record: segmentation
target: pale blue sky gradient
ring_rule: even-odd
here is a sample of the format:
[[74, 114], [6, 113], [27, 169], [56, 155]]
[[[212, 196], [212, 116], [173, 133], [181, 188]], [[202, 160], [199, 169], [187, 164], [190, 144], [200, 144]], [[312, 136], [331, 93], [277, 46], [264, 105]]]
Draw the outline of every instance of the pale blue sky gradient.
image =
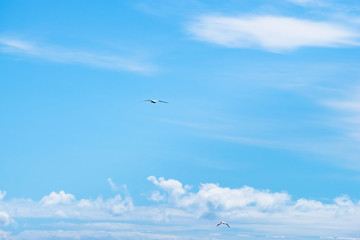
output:
[[[95, 234], [89, 232], [87, 223], [99, 224], [90, 231], [112, 232], [98, 239], [138, 239], [147, 232], [150, 223], [153, 235], [144, 235], [144, 239], [168, 239], [168, 234], [184, 239], [263, 239], [283, 236], [296, 238], [343, 237], [360, 238], [360, 231], [352, 226], [342, 228], [345, 219], [353, 218], [354, 227], [360, 220], [349, 213], [360, 212], [360, 161], [360, 100], [359, 96], [360, 24], [360, 6], [358, 1], [321, 0], [231, 1], [183, 1], [177, 2], [144, 0], [134, 1], [0, 1], [0, 213], [0, 239], [28, 239], [29, 231], [42, 230], [32, 233], [40, 239], [66, 238], [52, 235], [51, 230], [64, 230], [69, 238], [88, 239]], [[296, 232], [290, 216], [304, 209], [299, 205], [311, 208], [316, 216], [328, 216], [329, 223], [314, 220], [314, 229], [304, 223], [304, 233]], [[233, 205], [233, 200], [216, 200], [202, 192], [206, 183], [219, 185], [213, 191], [238, 202], [250, 198], [248, 205]], [[212, 226], [227, 217], [235, 227], [229, 232], [213, 232]], [[143, 99], [162, 99], [170, 104], [151, 104]], [[264, 215], [280, 213], [278, 225]], [[46, 213], [35, 206], [51, 207], [54, 215]], [[332, 210], [338, 208], [343, 215], [332, 218]], [[253, 205], [261, 214], [252, 218]], [[165, 179], [148, 182], [148, 176]], [[84, 210], [84, 206], [92, 208], [93, 215]], [[270, 207], [262, 202], [272, 198]], [[199, 220], [199, 229], [190, 225]], [[325, 233], [333, 225], [340, 228]], [[256, 191], [250, 194], [245, 185]], [[239, 213], [249, 211], [247, 218]], [[131, 234], [125, 235], [134, 226]]]

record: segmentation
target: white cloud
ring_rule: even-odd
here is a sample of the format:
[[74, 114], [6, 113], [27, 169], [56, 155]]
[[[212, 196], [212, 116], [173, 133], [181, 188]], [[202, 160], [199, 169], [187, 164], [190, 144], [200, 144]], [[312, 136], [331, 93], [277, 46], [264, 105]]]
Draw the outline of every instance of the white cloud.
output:
[[304, 5], [307, 4], [312, 4], [310, 3], [315, 4], [319, 3], [322, 1], [316, 0], [287, 0], [296, 4]]
[[222, 188], [216, 184], [209, 183], [207, 184], [202, 184], [198, 193], [191, 195], [180, 200], [179, 205], [182, 206], [190, 206], [194, 205], [199, 206], [207, 206], [210, 204], [216, 209], [222, 209], [226, 210], [238, 208], [243, 208], [248, 206], [253, 205], [262, 209], [267, 209], [276, 208], [280, 206], [289, 201], [290, 197], [287, 193], [271, 193], [267, 190], [261, 191], [255, 189], [247, 186], [245, 186], [239, 189]]
[[114, 198], [110, 198], [105, 204], [112, 214], [118, 215], [119, 214], [123, 214], [123, 213], [134, 209], [134, 206], [131, 198], [129, 197], [127, 197], [122, 201], [120, 194], [117, 194]]
[[156, 191], [152, 192], [152, 193], [150, 197], [150, 200], [155, 201], [157, 202], [162, 200], [165, 199], [165, 196], [161, 194], [160, 193], [159, 191]]
[[0, 201], [5, 197], [6, 193], [6, 191], [1, 191], [0, 189]]
[[207, 16], [205, 15], [198, 18], [188, 26], [188, 31], [192, 34], [195, 39], [221, 45], [226, 47], [241, 48], [260, 48], [271, 51], [279, 51], [290, 50], [302, 47], [329, 47], [350, 46], [359, 45], [359, 33], [353, 30], [349, 29], [342, 25], [325, 22], [306, 20], [288, 17], [272, 16], [245, 16], [239, 17], [217, 16], [213, 15]]
[[45, 196], [41, 199], [40, 203], [46, 206], [47, 205], [66, 204], [70, 204], [73, 200], [74, 202], [75, 198], [72, 194], [68, 194], [63, 191], [58, 192], [60, 193], [53, 192], [48, 195], [49, 196]]
[[[200, 184], [198, 192], [181, 191], [182, 194], [172, 195], [172, 199], [168, 199], [168, 203], [176, 208], [180, 208], [195, 218], [215, 219], [228, 219], [232, 224], [241, 223], [241, 228], [251, 230], [265, 232], [276, 235], [283, 234], [305, 236], [315, 235], [324, 236], [330, 233], [334, 234], [338, 233], [355, 234], [358, 224], [360, 224], [360, 202], [353, 202], [349, 197], [345, 196], [334, 199], [333, 203], [325, 204], [319, 201], [304, 199], [292, 200], [289, 194], [282, 192], [277, 192], [273, 193], [268, 190], [259, 190], [245, 186], [241, 188], [235, 189], [224, 187], [212, 183]], [[156, 177], [151, 177], [154, 184], [164, 191], [170, 193], [175, 189], [181, 189], [182, 184], [176, 180], [166, 180], [161, 178], [157, 181]], [[165, 187], [159, 183], [171, 183]], [[258, 223], [256, 226], [252, 225], [254, 222]]]
[[0, 35], [0, 52], [11, 54], [21, 55], [31, 57], [57, 62], [66, 63], [73, 63], [80, 64], [102, 68], [123, 71], [128, 71], [145, 73], [149, 73], [155, 70], [154, 66], [128, 57], [128, 58], [116, 55], [110, 55], [93, 52], [71, 49], [63, 47], [43, 44], [37, 44], [22, 40], [12, 38], [2, 37]]
[[110, 186], [113, 191], [118, 191], [119, 189], [117, 185], [113, 182], [111, 178], [108, 178], [107, 180]]
[[0, 230], [0, 239], [8, 239], [8, 238], [10, 234], [9, 232], [4, 231]]
[[[85, 239], [89, 237], [103, 239], [153, 239], [167, 238], [168, 239], [205, 239], [207, 235], [210, 239], [220, 233], [213, 226], [219, 219], [228, 221], [232, 227], [233, 239], [245, 234], [251, 239], [258, 234], [263, 234], [271, 238], [275, 236], [303, 236], [331, 237], [335, 239], [339, 237], [356, 237], [360, 220], [360, 202], [355, 202], [348, 196], [341, 196], [328, 203], [304, 198], [294, 199], [286, 192], [272, 192], [268, 190], [261, 190], [246, 186], [238, 188], [222, 187], [218, 184], [210, 183], [201, 184], [197, 190], [192, 190], [186, 185], [175, 179], [158, 178], [152, 175], [148, 178], [158, 189], [154, 194], [155, 204], [142, 206], [135, 206], [130, 196], [123, 198], [120, 194], [104, 200], [100, 197], [94, 200], [90, 199], [83, 199], [77, 200], [73, 195], [62, 191], [58, 193], [54, 192], [44, 197], [38, 202], [32, 200], [14, 199], [0, 202], [0, 224], [11, 226], [11, 216], [16, 220], [27, 219], [25, 227], [21, 222], [17, 223], [18, 235], [11, 234], [6, 236], [11, 239], [53, 239], [60, 238]], [[133, 234], [126, 235], [129, 228]], [[42, 226], [43, 230], [39, 230], [38, 226]], [[32, 224], [34, 218], [38, 219]]]
[[160, 240], [164, 239], [169, 240], [173, 240], [180, 239], [176, 235], [172, 234], [160, 234], [148, 232], [135, 232], [127, 230], [128, 231], [101, 231], [87, 230], [73, 231], [69, 230], [65, 231], [57, 231], [55, 230], [51, 231], [29, 230], [22, 232], [14, 238], [10, 238], [12, 239], [23, 240], [21, 239], [27, 240], [32, 239], [36, 240], [49, 239], [115, 239], [127, 239], [156, 240]]
[[100, 197], [94, 200], [88, 199], [84, 199], [76, 200], [74, 195], [60, 191], [59, 193], [53, 192], [45, 196], [38, 202], [28, 199], [16, 199], [0, 204], [0, 211], [6, 212], [11, 216], [18, 218], [53, 218], [58, 219], [58, 218], [81, 219], [91, 220], [106, 219], [113, 220], [118, 217], [127, 212], [131, 212], [135, 208], [132, 200], [130, 196], [126, 196], [123, 200], [119, 193], [115, 196], [104, 200]]
[[[206, 212], [213, 210], [217, 211], [228, 210], [250, 206], [255, 206], [264, 209], [276, 208], [283, 205], [290, 200], [290, 196], [286, 193], [271, 193], [267, 190], [261, 191], [255, 189], [247, 186], [237, 189], [223, 188], [216, 184], [211, 183], [201, 184], [199, 191], [195, 193], [188, 192], [189, 187], [187, 185], [184, 189], [179, 181], [172, 179], [166, 180], [161, 177], [157, 181], [157, 178], [151, 175], [148, 179], [161, 189], [170, 194], [170, 200], [180, 207], [184, 208], [197, 209], [197, 211], [200, 215]], [[160, 196], [160, 193], [156, 194]]]
[[0, 211], [0, 225], [4, 225], [5, 226], [9, 224], [10, 222], [10, 217], [8, 213], [6, 212]]
[[159, 187], [167, 192], [171, 197], [176, 199], [180, 196], [186, 193], [187, 190], [191, 188], [187, 184], [184, 188], [182, 185], [182, 183], [176, 180], [172, 179], [166, 180], [162, 177], [161, 176], [158, 180], [157, 178], [153, 176], [150, 176], [146, 179], [152, 182]]

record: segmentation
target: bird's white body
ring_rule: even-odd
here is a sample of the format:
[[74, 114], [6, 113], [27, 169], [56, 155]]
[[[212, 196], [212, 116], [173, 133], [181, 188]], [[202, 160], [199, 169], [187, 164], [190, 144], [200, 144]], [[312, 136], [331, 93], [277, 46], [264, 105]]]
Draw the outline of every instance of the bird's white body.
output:
[[228, 224], [228, 223], [222, 221], [216, 225], [219, 226], [223, 224], [229, 227], [230, 228], [230, 226]]

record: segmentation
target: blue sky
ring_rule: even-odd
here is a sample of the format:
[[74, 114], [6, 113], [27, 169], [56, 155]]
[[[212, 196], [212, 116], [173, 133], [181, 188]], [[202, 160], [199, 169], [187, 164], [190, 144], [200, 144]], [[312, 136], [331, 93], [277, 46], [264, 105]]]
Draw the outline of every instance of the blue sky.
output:
[[[229, 1], [125, 1], [5, 1], [0, 2], [0, 239], [272, 239], [360, 239], [360, 194], [358, 190], [360, 181], [360, 100], [359, 96], [360, 8], [358, 1], [323, 0]], [[231, 229], [215, 227], [220, 220], [229, 222]], [[146, 99], [163, 99], [170, 104], [143, 102]]]

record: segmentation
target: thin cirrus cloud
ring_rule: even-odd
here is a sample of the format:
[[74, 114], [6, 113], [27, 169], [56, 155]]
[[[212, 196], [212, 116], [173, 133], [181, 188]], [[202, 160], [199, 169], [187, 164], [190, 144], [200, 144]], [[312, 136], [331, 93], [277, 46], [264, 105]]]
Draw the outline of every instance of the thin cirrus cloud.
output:
[[187, 29], [190, 34], [197, 40], [198, 40], [233, 48], [258, 48], [274, 52], [280, 52], [292, 50], [302, 47], [328, 47], [355, 46], [359, 46], [359, 33], [351, 29], [341, 25], [327, 22], [304, 20], [290, 17], [274, 16], [244, 16], [236, 17], [209, 15], [199, 16], [195, 21], [188, 24]]
[[303, 4], [304, 3], [308, 3], [314, 0], [288, 0], [291, 2]]
[[322, 2], [318, 0], [287, 0], [296, 4], [304, 5], [307, 4], [312, 4], [310, 3], [314, 4]]
[[135, 60], [130, 57], [124, 57], [116, 55], [109, 55], [100, 53], [67, 48], [59, 46], [35, 43], [28, 41], [21, 40], [13, 38], [0, 37], [0, 52], [10, 54], [35, 58], [56, 62], [71, 64], [80, 64], [94, 67], [114, 70], [119, 71], [126, 71], [144, 73], [150, 73], [155, 71], [156, 69], [153, 65], [141, 61]]
[[[321, 104], [329, 108], [335, 113], [329, 121], [332, 121], [334, 126], [343, 130], [343, 135], [349, 138], [353, 143], [353, 140], [358, 140], [352, 145], [347, 144], [354, 147], [353, 148], [358, 150], [358, 142], [360, 139], [360, 98], [358, 97], [359, 93], [358, 87], [355, 91], [349, 91], [348, 96], [342, 99], [334, 99], [322, 101]], [[354, 161], [357, 162], [357, 160]]]

